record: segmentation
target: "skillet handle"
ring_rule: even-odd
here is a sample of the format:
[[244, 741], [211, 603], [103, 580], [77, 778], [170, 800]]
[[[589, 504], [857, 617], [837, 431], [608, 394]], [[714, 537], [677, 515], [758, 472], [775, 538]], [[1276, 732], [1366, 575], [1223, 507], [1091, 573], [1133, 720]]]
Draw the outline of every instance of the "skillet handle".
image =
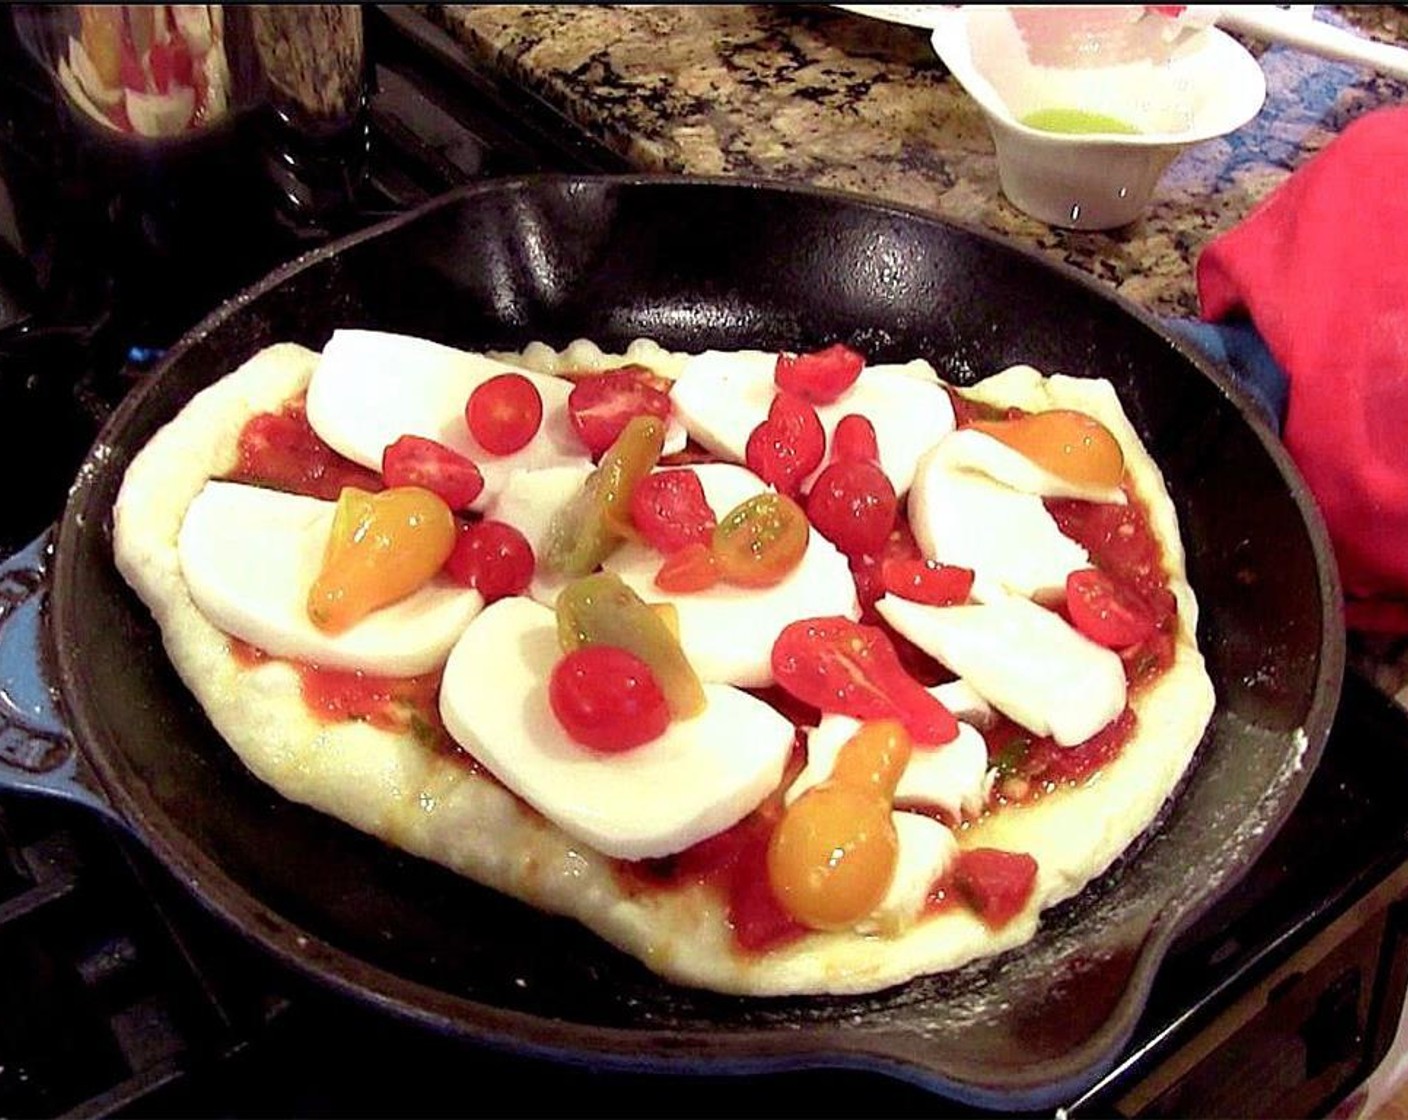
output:
[[42, 632], [54, 533], [52, 526], [27, 546], [0, 563], [0, 791], [52, 797], [71, 802], [125, 828], [125, 824], [104, 793], [92, 769], [78, 749], [47, 674]]

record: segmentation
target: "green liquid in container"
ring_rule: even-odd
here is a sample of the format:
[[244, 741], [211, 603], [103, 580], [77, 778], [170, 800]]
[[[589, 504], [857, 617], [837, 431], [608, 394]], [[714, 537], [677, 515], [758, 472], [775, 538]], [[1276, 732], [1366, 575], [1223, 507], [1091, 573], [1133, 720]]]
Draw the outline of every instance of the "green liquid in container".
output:
[[1139, 130], [1126, 122], [1108, 115], [1079, 109], [1057, 108], [1047, 108], [1030, 113], [1020, 119], [1020, 123], [1031, 128], [1058, 133], [1105, 133], [1136, 134]]

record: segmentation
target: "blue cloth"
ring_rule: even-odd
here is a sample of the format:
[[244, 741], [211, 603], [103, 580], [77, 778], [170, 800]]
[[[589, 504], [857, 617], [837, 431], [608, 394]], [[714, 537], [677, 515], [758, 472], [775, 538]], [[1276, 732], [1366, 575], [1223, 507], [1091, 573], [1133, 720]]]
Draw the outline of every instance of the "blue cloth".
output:
[[1289, 393], [1289, 380], [1270, 352], [1255, 326], [1248, 321], [1212, 323], [1176, 318], [1165, 318], [1160, 322], [1171, 334], [1198, 350], [1203, 356], [1226, 371], [1237, 385], [1242, 388], [1270, 426], [1279, 434], [1284, 423]]

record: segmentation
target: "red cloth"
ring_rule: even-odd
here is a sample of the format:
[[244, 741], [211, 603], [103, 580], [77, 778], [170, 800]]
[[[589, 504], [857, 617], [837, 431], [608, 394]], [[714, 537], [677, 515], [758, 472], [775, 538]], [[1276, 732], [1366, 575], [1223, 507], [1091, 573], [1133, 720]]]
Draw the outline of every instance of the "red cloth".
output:
[[1345, 591], [1349, 628], [1408, 634], [1408, 107], [1379, 109], [1355, 121], [1234, 229], [1214, 240], [1198, 259], [1196, 271], [1202, 318], [1210, 322], [1249, 316], [1289, 380], [1289, 400], [1283, 439], [1326, 519]]

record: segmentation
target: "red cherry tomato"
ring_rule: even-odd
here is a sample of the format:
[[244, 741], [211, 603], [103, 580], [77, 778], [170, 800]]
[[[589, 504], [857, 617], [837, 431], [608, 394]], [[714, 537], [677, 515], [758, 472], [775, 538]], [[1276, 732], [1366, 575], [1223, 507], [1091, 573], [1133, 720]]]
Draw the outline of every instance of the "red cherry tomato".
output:
[[775, 368], [774, 381], [781, 390], [793, 393], [814, 404], [832, 403], [854, 384], [865, 364], [864, 357], [841, 344], [836, 344], [822, 351], [793, 355], [779, 354]]
[[897, 517], [895, 527], [878, 553], [850, 558], [849, 565], [856, 585], [857, 593], [865, 621], [873, 623], [876, 619], [872, 605], [887, 592], [883, 582], [883, 565], [891, 558], [910, 559], [922, 561], [923, 557], [905, 518]]
[[691, 544], [708, 544], [716, 523], [715, 515], [708, 503], [697, 473], [689, 468], [652, 473], [638, 483], [631, 496], [631, 519], [636, 529], [650, 545], [665, 554], [673, 553]]
[[991, 930], [1000, 928], [1022, 911], [1031, 895], [1038, 866], [1036, 861], [1030, 854], [975, 847], [960, 853], [954, 872], [954, 884], [961, 896]]
[[409, 434], [401, 437], [384, 449], [382, 461], [382, 476], [387, 487], [419, 486], [440, 496], [453, 511], [467, 508], [483, 490], [483, 477], [477, 466], [469, 459], [436, 441]]
[[120, 80], [124, 88], [138, 92], [149, 92], [146, 73], [136, 52], [135, 47], [125, 35], [121, 50], [120, 65]]
[[705, 590], [719, 582], [720, 576], [716, 558], [708, 543], [694, 543], [669, 554], [655, 577], [654, 584], [663, 591], [674, 593], [687, 593]]
[[895, 492], [886, 475], [871, 461], [843, 460], [829, 465], [819, 475], [807, 498], [807, 514], [812, 524], [846, 556], [853, 557], [874, 553], [883, 547], [894, 525], [898, 505]]
[[957, 721], [950, 711], [903, 668], [893, 645], [883, 631], [836, 616], [798, 620], [785, 627], [773, 645], [771, 663], [776, 683], [796, 698], [825, 712], [833, 712], [863, 719], [898, 718], [917, 744], [929, 746], [950, 742], [958, 734]]
[[174, 37], [166, 43], [153, 43], [149, 50], [148, 59], [156, 92], [169, 93], [173, 84], [178, 88], [187, 88], [192, 85], [193, 73], [193, 61], [184, 40], [179, 37]]
[[793, 497], [798, 494], [803, 480], [821, 463], [825, 450], [825, 432], [814, 408], [799, 397], [781, 390], [772, 401], [767, 419], [752, 431], [746, 445], [745, 462], [752, 471], [780, 493]]
[[505, 455], [520, 450], [531, 441], [541, 425], [543, 409], [541, 397], [536, 387], [527, 377], [517, 373], [503, 373], [487, 379], [474, 389], [466, 405], [466, 420], [471, 434], [481, 447], [494, 455]]
[[535, 560], [530, 544], [517, 529], [503, 522], [485, 520], [461, 525], [454, 548], [444, 564], [445, 572], [458, 583], [478, 590], [487, 603], [524, 592], [535, 571]]
[[565, 655], [554, 668], [549, 685], [549, 704], [564, 730], [577, 742], [600, 753], [620, 753], [655, 739], [667, 729], [670, 719], [669, 706], [656, 678], [646, 662], [622, 648], [604, 645], [587, 645]]
[[1118, 650], [1137, 644], [1152, 636], [1156, 628], [1156, 620], [1152, 611], [1142, 600], [1097, 569], [1092, 568], [1071, 572], [1066, 581], [1066, 607], [1073, 625], [1084, 635], [1101, 646]]
[[851, 460], [878, 463], [879, 458], [877, 437], [872, 423], [864, 416], [857, 414], [847, 414], [838, 423], [832, 437], [832, 462]]
[[935, 606], [949, 606], [967, 602], [974, 580], [974, 572], [970, 569], [919, 559], [892, 557], [884, 561], [882, 567], [882, 581], [887, 592], [908, 600]]
[[568, 398], [568, 416], [573, 429], [593, 456], [598, 456], [614, 443], [631, 418], [641, 415], [651, 415], [663, 420], [669, 417], [671, 406], [669, 395], [628, 371], [616, 371], [583, 378], [576, 383]]

